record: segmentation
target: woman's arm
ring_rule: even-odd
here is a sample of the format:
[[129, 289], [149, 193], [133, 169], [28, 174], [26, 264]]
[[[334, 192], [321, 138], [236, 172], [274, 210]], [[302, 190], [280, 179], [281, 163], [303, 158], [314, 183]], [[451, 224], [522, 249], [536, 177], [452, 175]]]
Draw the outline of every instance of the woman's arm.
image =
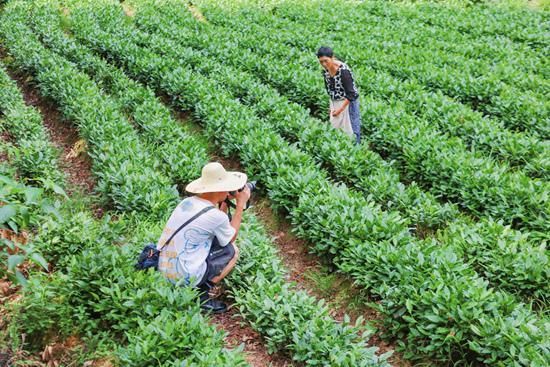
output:
[[349, 105], [350, 101], [346, 98], [343, 103], [341, 108], [336, 110], [332, 111], [332, 115], [335, 116], [337, 116], [344, 111], [347, 106]]
[[345, 93], [346, 98], [349, 104], [349, 102], [353, 102], [358, 96], [357, 92], [355, 88], [353, 78], [351, 73], [349, 69], [345, 69], [341, 71], [341, 77], [342, 83]]

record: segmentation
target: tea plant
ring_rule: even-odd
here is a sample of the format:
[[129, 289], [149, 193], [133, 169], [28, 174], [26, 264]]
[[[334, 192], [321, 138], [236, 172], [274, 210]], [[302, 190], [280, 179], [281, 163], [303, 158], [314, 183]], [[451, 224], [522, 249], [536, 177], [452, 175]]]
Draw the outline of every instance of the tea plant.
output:
[[[384, 100], [370, 95], [363, 97], [363, 122], [370, 135], [370, 141], [376, 150], [397, 161], [406, 180], [415, 180], [435, 194], [451, 199], [479, 216], [489, 216], [503, 219], [507, 223], [544, 232], [547, 223], [548, 211], [545, 204], [546, 181], [530, 180], [522, 172], [508, 173], [506, 165], [500, 165], [475, 153], [468, 152], [460, 140], [440, 133], [426, 120], [419, 120], [411, 114], [407, 113], [404, 102], [396, 99]], [[296, 99], [302, 103], [307, 103], [308, 96], [320, 96], [322, 91], [321, 80], [318, 74], [302, 67], [300, 62], [291, 68], [300, 75], [285, 72], [280, 65], [267, 60], [247, 59], [242, 56], [249, 54], [244, 48], [235, 48], [237, 54], [224, 55], [238, 60], [240, 64], [251, 70], [257, 70], [258, 75], [276, 86], [290, 98]], [[164, 17], [175, 20], [183, 11], [175, 7], [156, 7]], [[273, 42], [269, 45], [272, 50], [282, 50], [282, 46]], [[170, 21], [169, 33], [181, 28]], [[541, 154], [543, 164], [549, 160]], [[365, 83], [372, 83], [371, 79], [365, 77]], [[505, 203], [499, 198], [507, 197]], [[259, 43], [270, 44], [264, 40]], [[188, 35], [190, 31], [182, 31]], [[224, 49], [216, 46], [211, 48]]]
[[[87, 249], [91, 255], [97, 252], [96, 248], [102, 249], [108, 246], [109, 241], [115, 240], [106, 234], [107, 230], [97, 230], [98, 226], [86, 215], [78, 214], [61, 223], [49, 222], [42, 227], [38, 242], [52, 253], [51, 256], [57, 259], [62, 266], [69, 259], [68, 269], [73, 269], [64, 281], [70, 289], [71, 295], [73, 291], [80, 296], [74, 299], [72, 295], [65, 298], [69, 303], [68, 308], [78, 310], [74, 318], [82, 321], [84, 330], [96, 330], [103, 327], [101, 323], [94, 321], [94, 315], [103, 313], [96, 310], [100, 307], [113, 307], [112, 303], [106, 304], [100, 304], [95, 297], [89, 301], [83, 294], [88, 291], [92, 295], [96, 295], [107, 290], [97, 289], [95, 283], [102, 284], [109, 275], [101, 265], [96, 253], [88, 264], [79, 253], [83, 249]], [[328, 344], [324, 353], [333, 353], [334, 349], [342, 349], [342, 353], [337, 359], [338, 363], [345, 363], [350, 366], [352, 362], [357, 362], [361, 365], [370, 365], [377, 364], [377, 359], [374, 355], [374, 349], [365, 348], [365, 341], [357, 329], [336, 323], [329, 318], [327, 310], [321, 308], [319, 313], [314, 312], [318, 305], [311, 298], [303, 294], [294, 301], [299, 303], [292, 307], [292, 318], [304, 318], [306, 322], [316, 325], [322, 320], [326, 326], [332, 325], [333, 332], [325, 334], [316, 329], [312, 332], [307, 324], [300, 326], [301, 330], [309, 335], [315, 333], [322, 340], [327, 340], [322, 345]], [[130, 345], [121, 351], [121, 359], [130, 364], [137, 363], [150, 363], [149, 353], [142, 353], [140, 358], [134, 351], [143, 351], [148, 342], [137, 334], [149, 334], [156, 329], [146, 325], [141, 325], [136, 330], [135, 338], [129, 337]], [[123, 326], [135, 319], [130, 315], [119, 315], [113, 321], [112, 329], [133, 330], [135, 325]], [[285, 327], [288, 339], [298, 326], [291, 324]], [[173, 354], [166, 350], [152, 352], [156, 359], [161, 353], [167, 357]], [[247, 298], [257, 300], [256, 289], [252, 289], [249, 293], [245, 294]], [[151, 335], [152, 340], [156, 341], [160, 340], [161, 344], [168, 345], [167, 337], [161, 339], [157, 336]], [[306, 352], [296, 348], [295, 358], [305, 360], [301, 353]], [[101, 269], [97, 273], [101, 274], [101, 278], [90, 267], [94, 264]], [[174, 341], [175, 345], [186, 342], [180, 336]], [[324, 365], [334, 365], [332, 359], [326, 359]], [[275, 261], [274, 257], [265, 259], [267, 265]], [[309, 308], [308, 312], [302, 311], [300, 303]], [[101, 240], [93, 244], [94, 238], [98, 237], [101, 232]], [[73, 263], [75, 259], [74, 254], [76, 254], [78, 269]], [[208, 358], [212, 358], [216, 353], [207, 353]], [[84, 278], [84, 274], [88, 274], [85, 282], [78, 280]], [[110, 220], [105, 218], [103, 226]], [[287, 294], [292, 295], [291, 291], [287, 289]], [[108, 297], [111, 301], [115, 296]], [[103, 262], [112, 263], [104, 259]], [[118, 265], [113, 268], [122, 268]], [[116, 295], [121, 296], [117, 290]], [[283, 348], [282, 344], [277, 348]], [[81, 230], [86, 227], [86, 231]]]
[[328, 307], [303, 291], [296, 291], [285, 279], [286, 272], [277, 255], [275, 247], [255, 217], [247, 215], [247, 219], [239, 238], [238, 245], [241, 251], [241, 259], [235, 270], [227, 281], [231, 295], [244, 318], [266, 338], [268, 350], [288, 350], [295, 360], [310, 366], [362, 366], [385, 365], [384, 361], [387, 356], [377, 357], [375, 353], [377, 348], [367, 348], [368, 332], [362, 328], [362, 320], [358, 320], [355, 326], [346, 321], [338, 323], [330, 316]]
[[173, 118], [169, 109], [162, 104], [150, 89], [128, 78], [123, 72], [112, 66], [66, 35], [62, 30], [61, 19], [58, 12], [53, 11], [50, 7], [32, 7], [33, 16], [29, 19], [35, 22], [33, 29], [39, 33], [41, 39], [49, 49], [64, 56], [70, 61], [75, 63], [106, 91], [110, 96], [140, 129], [148, 145], [152, 146], [153, 155], [159, 157], [165, 164], [162, 171], [179, 182], [187, 182], [198, 175], [207, 160], [205, 148], [184, 126]]
[[[206, 76], [216, 76], [216, 80], [243, 103], [251, 107], [257, 115], [263, 116], [266, 123], [280, 134], [299, 144], [300, 148], [314, 156], [332, 172], [337, 178], [347, 182], [368, 194], [373, 195], [379, 203], [390, 209], [399, 209], [418, 226], [437, 228], [458, 214], [456, 207], [449, 205], [440, 205], [432, 195], [424, 193], [413, 183], [407, 186], [400, 183], [398, 172], [389, 164], [384, 161], [365, 144], [357, 146], [343, 134], [326, 129], [322, 122], [309, 116], [299, 105], [290, 103], [271, 88], [258, 81], [252, 76], [244, 72], [219, 64], [220, 61], [213, 61], [209, 54], [182, 47], [179, 43], [163, 37], [141, 35], [152, 51], [184, 61]], [[169, 50], [159, 47], [162, 43], [170, 45]]]
[[[185, 70], [170, 67], [167, 60], [131, 44], [131, 33], [123, 33], [118, 18], [121, 12], [95, 9], [92, 14], [85, 8], [77, 8], [70, 15], [74, 18], [73, 31], [82, 39], [122, 63], [130, 73], [136, 76], [142, 75], [162, 86], [164, 91], [180, 98], [186, 97], [183, 105], [194, 104], [196, 114], [201, 117], [211, 135], [223, 142], [225, 153], [238, 153], [243, 162], [253, 170], [271, 190], [270, 195], [272, 199], [290, 210], [296, 206], [296, 200], [289, 199], [291, 195], [304, 195], [293, 215], [303, 226], [307, 217], [301, 218], [297, 215], [314, 211], [309, 205], [316, 199], [322, 200], [323, 206], [315, 200], [315, 208], [322, 207], [323, 217], [328, 213], [347, 213], [335, 208], [327, 208], [327, 205], [338, 205], [342, 208], [356, 207], [360, 199], [352, 195], [345, 189], [336, 190], [330, 185], [326, 185], [323, 177], [300, 152], [283, 143], [280, 138], [264, 128], [257, 119], [252, 118], [239, 103], [215, 88], [206, 80]], [[452, 255], [453, 251], [448, 248], [441, 249], [411, 240], [400, 228], [398, 217], [393, 216], [382, 219], [377, 213], [378, 208], [362, 203], [360, 212], [355, 212], [361, 219], [361, 223], [365, 223], [365, 218], [372, 218], [373, 223], [383, 220], [384, 226], [394, 226], [389, 232], [375, 233], [372, 239], [367, 242], [368, 233], [349, 233], [345, 228], [360, 228], [365, 225], [350, 225], [350, 218], [332, 218], [328, 221], [321, 220], [318, 211], [301, 231], [322, 245], [325, 251], [330, 247], [341, 254], [335, 260], [341, 269], [346, 269], [363, 285], [373, 287], [367, 276], [360, 276], [368, 269], [377, 269], [377, 276], [388, 277], [381, 263], [365, 266], [364, 260], [376, 259], [366, 251], [381, 249], [381, 244], [394, 244], [392, 249], [385, 248], [383, 253], [389, 254], [401, 249], [396, 261], [406, 263], [405, 268], [393, 263], [385, 268], [392, 273], [397, 269], [407, 270], [399, 280], [409, 279], [408, 270], [422, 275], [422, 281], [426, 282], [436, 269], [454, 269], [443, 277], [446, 291], [433, 279], [427, 289], [435, 293], [426, 293], [426, 301], [439, 299], [434, 295], [444, 292], [457, 293], [465, 299], [448, 307], [455, 308], [468, 299], [480, 309], [484, 309], [484, 301], [495, 305], [496, 319], [486, 313], [487, 321], [483, 325], [493, 325], [496, 320], [509, 319], [511, 323], [506, 325], [506, 331], [521, 334], [519, 330], [513, 331], [513, 315], [520, 315], [535, 326], [540, 322], [520, 304], [515, 304], [510, 297], [502, 293], [489, 291], [484, 283]], [[470, 345], [475, 346], [479, 337], [486, 338], [471, 331], [466, 325], [479, 322], [479, 316], [455, 310], [461, 317], [452, 322], [452, 326], [456, 327], [459, 337], [450, 339], [446, 337], [450, 329], [441, 327], [444, 320], [433, 318], [420, 318], [423, 324], [431, 324], [427, 330], [440, 328], [438, 337], [430, 337], [431, 342], [414, 331], [407, 334], [414, 346], [410, 346], [412, 355], [427, 353], [446, 359], [452, 351], [456, 352]], [[376, 292], [390, 299], [386, 305], [389, 316], [394, 314], [417, 289], [416, 285], [388, 289], [378, 278]], [[509, 348], [518, 349], [506, 344], [491, 342], [486, 349], [472, 348], [480, 360], [507, 361]], [[539, 341], [535, 345], [520, 337], [523, 353], [519, 360], [543, 361], [541, 328], [533, 327], [534, 339]], [[405, 328], [426, 332], [423, 325], [417, 325], [417, 319], [400, 318], [396, 323], [402, 326], [392, 328], [396, 333]], [[431, 261], [418, 262], [417, 255], [427, 253]], [[94, 19], [99, 19], [110, 32], [100, 30]], [[339, 222], [349, 224], [339, 230], [334, 225]], [[422, 315], [429, 311], [419, 305], [417, 311]], [[307, 209], [300, 210], [300, 205], [307, 205]], [[352, 238], [361, 238], [360, 242], [354, 242]], [[173, 73], [160, 72], [173, 69]], [[397, 289], [403, 298], [397, 296]], [[377, 247], [369, 246], [370, 241]], [[411, 267], [419, 267], [417, 272]], [[351, 241], [353, 245], [346, 250]]]
[[31, 243], [27, 244], [25, 237], [18, 238], [20, 234], [34, 229], [45, 217], [58, 215], [55, 203], [45, 197], [43, 189], [22, 184], [9, 177], [0, 175], [0, 230], [2, 235], [0, 239], [0, 257], [2, 266], [0, 266], [0, 277], [8, 276], [12, 280], [20, 284], [26, 284], [26, 278], [17, 266], [28, 260], [47, 270], [48, 265], [42, 256]]
[[[247, 95], [227, 73], [236, 71], [200, 59], [212, 54], [192, 51], [186, 61], [194, 67], [182, 67], [176, 56], [184, 57], [179, 48], [162, 53], [162, 38], [144, 37], [123, 15], [117, 2], [68, 2], [63, 22], [45, 22], [54, 29], [62, 27], [135, 78], [169, 95], [181, 108], [192, 108], [207, 132], [226, 154], [238, 155], [245, 167], [265, 183], [273, 203], [289, 212], [297, 233], [315, 244], [312, 250], [332, 256], [337, 269], [352, 276], [358, 284], [378, 296], [388, 333], [398, 337], [409, 358], [429, 355], [441, 362], [470, 360], [497, 365], [546, 365], [548, 352], [545, 342], [546, 318], [535, 314], [509, 294], [491, 289], [477, 272], [506, 289], [521, 281], [521, 292], [536, 292], [542, 300], [545, 293], [545, 247], [533, 247], [527, 236], [490, 220], [476, 225], [465, 220], [436, 234], [438, 239], [419, 240], [410, 235], [408, 219], [393, 211], [388, 199], [401, 196], [394, 191], [378, 188], [376, 200], [329, 182], [327, 173], [319, 168], [319, 162], [331, 162], [332, 169], [354, 169], [330, 157], [331, 150], [348, 149], [342, 137], [323, 151], [313, 150], [313, 135], [318, 134], [328, 143], [328, 136], [319, 134], [303, 110], [288, 103], [270, 88], [258, 88], [277, 103]], [[155, 274], [131, 272], [132, 253], [158, 230], [157, 216], [175, 201], [175, 195], [158, 207], [128, 205], [118, 197], [119, 209], [140, 211], [148, 216], [127, 222], [132, 233], [122, 248], [106, 245], [119, 236], [106, 236], [95, 244], [88, 245], [96, 236], [87, 236], [69, 228], [88, 223], [91, 228], [103, 228], [78, 215], [67, 224], [46, 223], [41, 243], [50, 251], [60, 248], [60, 258], [68, 258], [56, 296], [65, 306], [49, 313], [55, 321], [70, 314], [82, 332], [108, 331], [124, 342], [117, 354], [126, 365], [140, 365], [186, 363], [190, 365], [242, 364], [242, 356], [221, 350], [220, 335], [196, 327], [198, 308], [191, 293], [177, 294]], [[111, 157], [113, 164], [142, 152], [152, 152], [151, 146], [158, 142], [145, 126], [168, 128], [176, 121], [167, 119], [160, 125], [149, 125], [153, 119], [138, 108], [153, 100], [152, 94], [126, 79], [124, 75], [66, 38], [40, 29], [40, 21], [30, 20], [42, 41], [59, 53], [47, 51], [26, 25], [29, 20], [28, 4], [10, 7], [10, 16], [3, 16], [0, 31], [16, 60], [37, 75], [42, 90], [63, 106], [100, 149], [102, 139], [132, 146]], [[365, 345], [361, 327], [335, 323], [322, 304], [282, 282], [283, 272], [262, 229], [253, 221], [243, 229], [242, 246], [247, 256], [228, 282], [241, 313], [266, 337], [269, 348], [288, 350], [294, 359], [314, 365], [383, 365]], [[102, 124], [118, 126], [125, 134], [100, 134], [92, 116], [102, 116], [103, 109], [85, 119], [65, 93], [77, 89], [77, 80], [84, 84], [92, 99], [112, 108]], [[175, 175], [160, 159], [142, 159], [140, 168], [149, 173], [163, 172], [163, 179], [151, 187], [163, 191]], [[390, 183], [400, 180], [391, 167], [367, 150], [359, 150]], [[301, 128], [285, 121], [284, 129], [274, 125], [276, 108], [282, 108], [306, 126]], [[113, 95], [107, 95], [59, 54], [67, 55]], [[523, 265], [533, 262], [527, 282], [510, 276]], [[138, 138], [125, 113], [135, 118], [147, 143]], [[408, 185], [405, 199], [426, 194]], [[502, 263], [494, 244], [502, 240], [517, 247], [503, 245]], [[290, 145], [278, 134], [285, 129], [293, 131], [286, 137], [299, 143]], [[178, 304], [197, 311], [167, 313]], [[33, 11], [31, 16], [47, 20], [49, 12]], [[66, 232], [74, 248], [55, 237]], [[193, 354], [192, 344], [208, 350], [204, 355]], [[123, 85], [133, 91], [126, 100], [121, 92]], [[398, 101], [392, 101], [399, 113], [406, 110]], [[260, 87], [251, 77], [245, 86]], [[138, 316], [146, 314], [151, 322], [143, 323]], [[218, 81], [210, 74], [224, 71]], [[397, 155], [397, 163], [403, 164], [403, 155]], [[105, 167], [99, 166], [95, 172], [100, 175]], [[49, 71], [60, 72], [56, 80]], [[413, 159], [427, 159], [418, 153]], [[112, 162], [98, 156], [99, 162]], [[256, 117], [265, 112], [266, 119]], [[90, 67], [84, 62], [90, 56]]]
[[98, 179], [98, 186], [97, 190], [110, 197], [116, 208], [127, 210], [147, 210], [157, 214], [165, 212], [178, 196], [165, 176], [160, 173], [154, 157], [147, 154], [127, 119], [119, 110], [117, 105], [102, 93], [98, 87], [90, 81], [86, 75], [77, 72], [71, 64], [43, 48], [35, 40], [34, 48], [27, 40], [32, 39], [30, 30], [25, 27], [17, 27], [16, 17], [5, 18], [0, 27], [0, 31], [19, 65], [34, 72], [42, 92], [47, 95], [61, 102], [61, 110], [65, 116], [77, 122], [82, 135], [90, 142], [91, 149], [89, 153], [93, 161], [93, 170]]
[[[293, 47], [306, 46], [310, 51], [309, 59], [318, 45], [328, 41], [340, 45], [338, 55], [358, 66], [368, 65], [383, 73], [389, 72], [400, 79], [418, 79], [427, 88], [437, 92], [441, 90], [483, 112], [497, 117], [510, 127], [529, 130], [541, 134], [542, 138], [548, 138], [548, 107], [545, 103], [544, 90], [549, 89], [540, 70], [544, 68], [544, 60], [539, 53], [528, 52], [510, 53], [511, 46], [495, 50], [493, 43], [500, 39], [486, 41], [477, 39], [460, 42], [463, 36], [434, 26], [408, 20], [397, 8], [380, 6], [371, 2], [357, 6], [334, 5], [321, 8], [308, 6], [282, 6], [275, 9], [274, 14], [268, 10], [244, 8], [241, 12], [228, 17], [225, 12], [205, 10], [207, 15], [213, 24], [223, 24], [225, 29], [255, 35], [259, 32], [271, 35], [266, 29], [277, 29], [276, 38], [279, 44], [289, 44]], [[492, 48], [490, 59], [481, 61], [473, 57], [458, 55], [449, 49], [470, 50], [472, 45], [482, 48], [487, 45]], [[280, 51], [281, 47], [274, 47], [268, 42], [256, 43], [256, 50]], [[335, 28], [361, 29], [352, 37], [346, 36], [346, 32], [334, 32]], [[295, 22], [305, 14], [309, 16], [302, 22]], [[299, 53], [293, 53], [293, 59], [300, 58]], [[293, 37], [287, 41], [283, 39], [288, 35]], [[406, 28], [406, 32], [398, 31]]]
[[[52, 328], [56, 328], [61, 336], [76, 332], [82, 335], [89, 335], [108, 331], [109, 337], [123, 341], [125, 345], [120, 347], [120, 359], [126, 365], [149, 365], [153, 363], [165, 364], [184, 357], [192, 361], [199, 361], [207, 355], [225, 365], [245, 366], [241, 352], [223, 349], [223, 335], [207, 322], [201, 314], [195, 291], [190, 288], [176, 288], [166, 281], [159, 272], [136, 272], [134, 268], [135, 256], [135, 246], [113, 246], [109, 239], [118, 236], [122, 228], [129, 230], [119, 223], [112, 229], [105, 228], [95, 233], [96, 239], [88, 239], [86, 231], [75, 227], [76, 238], [84, 234], [80, 241], [88, 245], [80, 254], [70, 255], [65, 269], [59, 269], [51, 279], [36, 277], [29, 285], [12, 327], [27, 333], [30, 340], [38, 346], [43, 342]], [[139, 355], [128, 355], [128, 350], [140, 350], [144, 340], [135, 340], [137, 332], [143, 337], [153, 338], [163, 348], [142, 349]], [[141, 333], [147, 324], [150, 329], [169, 309], [171, 317], [163, 325], [166, 329], [162, 330], [154, 329], [147, 333]], [[139, 233], [144, 230], [138, 228], [139, 222], [130, 220], [133, 230]], [[181, 346], [185, 344], [187, 348], [175, 350], [169, 344]], [[179, 331], [173, 335], [168, 334], [170, 329]], [[147, 220], [140, 225], [149, 226]], [[105, 238], [100, 236], [109, 233]]]
[[12, 163], [22, 176], [30, 183], [38, 183], [43, 179], [58, 183], [63, 181], [63, 175], [56, 163], [58, 152], [49, 141], [46, 131], [42, 124], [42, 118], [39, 112], [35, 108], [27, 106], [15, 81], [11, 79], [5, 67], [0, 62], [0, 117], [0, 129], [8, 132], [16, 143], [17, 149], [12, 150]]
[[529, 9], [510, 9], [488, 6], [474, 7], [458, 11], [434, 4], [424, 4], [417, 8], [411, 7], [403, 9], [403, 14], [414, 20], [433, 24], [443, 28], [469, 35], [471, 39], [487, 36], [494, 36], [511, 40], [515, 44], [528, 47], [534, 50], [542, 50], [547, 43], [544, 25], [548, 13], [533, 11]]
[[[203, 74], [215, 76], [217, 82], [242, 101], [248, 102], [257, 114], [265, 117], [264, 121], [283, 135], [288, 135], [297, 140], [302, 148], [324, 158], [321, 162], [330, 162], [337, 177], [350, 182], [376, 198], [377, 202], [391, 209], [395, 206], [407, 217], [417, 221], [424, 220], [421, 224], [434, 223], [429, 215], [435, 211], [438, 217], [452, 217], [461, 224], [455, 223], [455, 227], [471, 234], [480, 232], [482, 226], [472, 225], [466, 217], [457, 218], [459, 214], [450, 212], [447, 207], [440, 207], [433, 198], [423, 196], [414, 185], [406, 188], [405, 194], [400, 190], [400, 182], [388, 183], [388, 176], [384, 169], [391, 169], [380, 165], [369, 151], [354, 147], [353, 143], [342, 134], [338, 135], [320, 126], [320, 121], [310, 121], [306, 112], [287, 102], [275, 92], [259, 83], [245, 73], [209, 62], [206, 55], [182, 47], [166, 38], [137, 34], [141, 42], [160, 54], [171, 55], [173, 60], [186, 61]], [[533, 298], [533, 289], [541, 289], [534, 298], [542, 297], [546, 283], [547, 272], [543, 271], [548, 261], [544, 246], [535, 243], [531, 245], [525, 243], [520, 246], [516, 243], [516, 237], [508, 235], [509, 229], [497, 222], [483, 220], [492, 232], [492, 236], [475, 236], [482, 239], [475, 242], [467, 241], [471, 251], [478, 251], [486, 255], [478, 257], [469, 257], [470, 261], [480, 263], [479, 270], [494, 284], [498, 286], [502, 284], [513, 292], [519, 290], [528, 299]], [[522, 276], [523, 280], [519, 280], [514, 268], [500, 263], [504, 255], [526, 271]], [[485, 267], [498, 268], [501, 275], [497, 276], [494, 272], [484, 271]], [[176, 30], [166, 28], [163, 34], [179, 35]], [[148, 14], [149, 21], [162, 22], [161, 18]], [[500, 276], [507, 273], [513, 281], [506, 281]], [[456, 233], [456, 238], [462, 240], [454, 242], [457, 246], [464, 238]], [[373, 157], [373, 163], [366, 162], [364, 157]], [[373, 174], [377, 168], [383, 171], [377, 176]], [[398, 199], [395, 194], [404, 194], [406, 198]], [[516, 281], [527, 284], [518, 287]]]

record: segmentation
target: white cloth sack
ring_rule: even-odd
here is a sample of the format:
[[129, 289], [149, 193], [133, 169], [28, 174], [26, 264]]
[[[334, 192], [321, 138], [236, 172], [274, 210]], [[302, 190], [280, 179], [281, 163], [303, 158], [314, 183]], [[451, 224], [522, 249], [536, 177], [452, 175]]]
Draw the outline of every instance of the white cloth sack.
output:
[[[330, 117], [330, 122], [333, 127], [337, 129], [340, 129], [350, 137], [354, 137], [353, 129], [352, 129], [350, 116], [349, 111], [349, 105], [337, 116], [332, 116], [332, 111]], [[346, 100], [334, 101], [331, 98], [330, 103], [330, 107], [331, 111], [335, 110], [340, 109]]]

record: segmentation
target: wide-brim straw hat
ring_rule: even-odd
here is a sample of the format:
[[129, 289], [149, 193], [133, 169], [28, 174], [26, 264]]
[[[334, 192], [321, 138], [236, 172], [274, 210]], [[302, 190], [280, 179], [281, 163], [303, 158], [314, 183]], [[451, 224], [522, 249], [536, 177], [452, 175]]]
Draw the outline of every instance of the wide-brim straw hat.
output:
[[189, 183], [186, 188], [186, 192], [197, 194], [213, 192], [218, 192], [235, 191], [242, 188], [247, 183], [247, 175], [243, 173], [227, 171], [225, 169], [220, 163], [215, 162], [213, 163], [209, 163], [203, 167], [202, 174], [200, 178]]

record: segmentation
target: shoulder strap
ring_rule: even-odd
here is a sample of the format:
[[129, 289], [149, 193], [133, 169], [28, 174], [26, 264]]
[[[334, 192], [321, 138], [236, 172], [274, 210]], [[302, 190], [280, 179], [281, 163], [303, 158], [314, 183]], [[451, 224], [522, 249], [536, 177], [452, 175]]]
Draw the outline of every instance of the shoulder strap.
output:
[[204, 208], [188, 220], [177, 229], [169, 238], [159, 250], [160, 251], [162, 251], [165, 246], [176, 236], [179, 231], [195, 220], [203, 214], [212, 209], [214, 209], [214, 206], [209, 206]]

